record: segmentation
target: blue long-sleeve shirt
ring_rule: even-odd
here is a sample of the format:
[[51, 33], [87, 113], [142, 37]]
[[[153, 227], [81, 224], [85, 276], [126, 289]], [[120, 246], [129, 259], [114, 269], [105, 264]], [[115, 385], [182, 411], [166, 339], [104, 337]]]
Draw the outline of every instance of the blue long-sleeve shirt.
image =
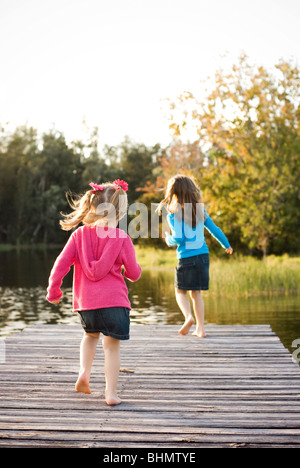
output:
[[204, 222], [199, 222], [195, 228], [193, 228], [183, 221], [179, 221], [177, 217], [173, 214], [170, 214], [166, 217], [172, 233], [166, 237], [166, 242], [168, 246], [177, 246], [177, 259], [184, 258], [210, 253], [205, 241], [204, 228], [217, 240], [224, 249], [230, 248], [230, 244], [227, 238], [220, 228], [214, 223], [205, 210], [204, 211]]

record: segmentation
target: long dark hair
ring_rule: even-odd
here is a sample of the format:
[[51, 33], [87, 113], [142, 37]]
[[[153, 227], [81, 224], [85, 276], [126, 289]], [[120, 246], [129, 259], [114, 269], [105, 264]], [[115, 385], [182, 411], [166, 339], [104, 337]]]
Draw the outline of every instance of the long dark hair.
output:
[[[162, 200], [158, 208], [160, 212], [162, 208], [166, 203], [168, 211], [175, 214], [181, 219], [181, 216], [183, 216], [184, 221], [194, 228], [195, 228], [198, 223], [203, 216], [203, 209], [198, 205], [202, 203], [201, 192], [194, 178], [179, 174], [173, 177], [169, 180], [164, 200]], [[184, 204], [190, 204], [192, 210], [188, 210], [184, 215]]]

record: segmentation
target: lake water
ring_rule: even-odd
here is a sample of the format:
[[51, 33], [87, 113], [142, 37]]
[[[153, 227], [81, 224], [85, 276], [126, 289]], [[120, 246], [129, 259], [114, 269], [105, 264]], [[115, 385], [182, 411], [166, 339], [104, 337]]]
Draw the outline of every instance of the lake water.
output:
[[[58, 252], [54, 250], [44, 251], [32, 250], [18, 251], [0, 252], [0, 337], [19, 331], [32, 324], [79, 323], [78, 316], [72, 312], [72, 272], [68, 274], [63, 283], [64, 296], [60, 304], [56, 306], [49, 304], [45, 299], [49, 273]], [[300, 338], [300, 296], [288, 296], [258, 297], [243, 299], [215, 297], [211, 296], [209, 292], [204, 292], [204, 298], [206, 310], [205, 317], [207, 323], [216, 324], [270, 324], [274, 332], [278, 335], [282, 342], [291, 352], [296, 351], [292, 346], [293, 341]], [[131, 321], [141, 324], [182, 324], [182, 315], [175, 300], [173, 283], [174, 277], [173, 271], [152, 271], [144, 269], [141, 279], [136, 283], [128, 283], [129, 294], [132, 306]]]

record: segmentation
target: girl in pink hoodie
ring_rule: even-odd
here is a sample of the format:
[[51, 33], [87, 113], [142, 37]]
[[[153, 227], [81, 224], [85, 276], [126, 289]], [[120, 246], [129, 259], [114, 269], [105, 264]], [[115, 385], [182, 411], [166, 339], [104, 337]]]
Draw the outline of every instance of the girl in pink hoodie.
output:
[[73, 212], [64, 216], [64, 220], [60, 222], [62, 229], [71, 230], [81, 223], [84, 224], [73, 232], [63, 250], [57, 258], [51, 271], [47, 293], [47, 300], [53, 304], [58, 304], [62, 296], [61, 285], [64, 277], [74, 264], [73, 289], [73, 310], [79, 313], [82, 326], [85, 332], [80, 346], [80, 370], [78, 379], [75, 386], [76, 391], [91, 394], [89, 383], [92, 365], [95, 355], [100, 333], [104, 334], [102, 342], [105, 355], [105, 370], [106, 386], [105, 397], [107, 405], [116, 405], [122, 403], [117, 394], [117, 387], [120, 364], [120, 340], [129, 340], [130, 312], [131, 306], [128, 296], [128, 292], [124, 276], [131, 281], [137, 281], [141, 274], [141, 268], [137, 262], [134, 247], [130, 238], [124, 231], [116, 228], [117, 224], [125, 215], [127, 211], [127, 193], [128, 186], [124, 181], [116, 180], [113, 184], [107, 183], [102, 185], [90, 184], [92, 188], [76, 200], [69, 200]]

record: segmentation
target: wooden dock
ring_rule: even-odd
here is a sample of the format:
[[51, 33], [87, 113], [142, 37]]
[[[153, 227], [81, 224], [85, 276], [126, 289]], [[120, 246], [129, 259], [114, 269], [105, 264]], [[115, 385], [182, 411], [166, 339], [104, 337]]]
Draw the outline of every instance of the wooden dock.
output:
[[0, 447], [70, 447], [141, 448], [262, 447], [278, 447], [300, 448], [300, 369], [268, 325], [238, 326], [208, 325], [206, 340], [178, 335], [178, 326], [157, 325], [153, 326], [131, 324], [131, 341], [122, 343], [122, 368], [134, 372], [120, 371], [119, 395], [123, 400], [122, 406], [108, 407], [104, 401], [103, 351], [100, 345], [93, 368], [91, 383], [92, 395], [76, 394], [74, 387], [78, 372], [79, 348], [82, 332], [80, 325], [39, 325], [30, 327], [5, 339], [5, 362], [0, 365]]

